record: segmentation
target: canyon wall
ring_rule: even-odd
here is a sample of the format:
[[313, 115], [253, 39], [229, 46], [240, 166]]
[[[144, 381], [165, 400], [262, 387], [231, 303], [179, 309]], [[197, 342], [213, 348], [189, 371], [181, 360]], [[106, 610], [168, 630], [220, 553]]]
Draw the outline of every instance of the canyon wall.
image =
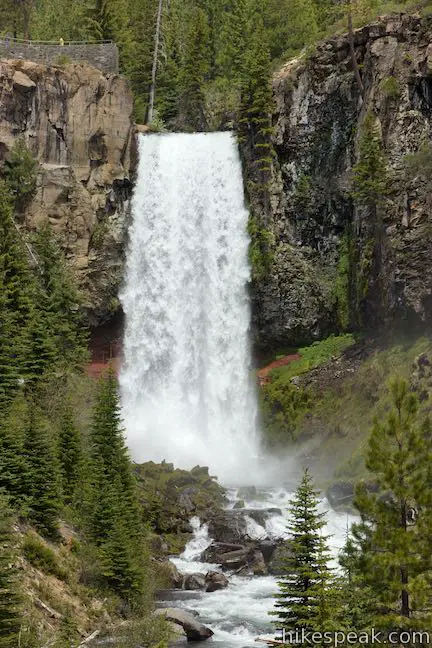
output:
[[119, 306], [117, 295], [123, 274], [124, 252], [127, 229], [128, 204], [131, 196], [136, 157], [133, 117], [133, 98], [126, 79], [115, 74], [105, 74], [92, 67], [80, 65], [50, 66], [32, 62], [15, 60], [0, 60], [0, 165], [4, 162], [18, 138], [22, 138], [39, 163], [36, 194], [19, 219], [19, 225], [26, 231], [34, 229], [44, 220], [48, 219], [77, 271], [84, 292], [90, 324], [96, 325], [109, 319]]
[[[398, 13], [354, 32], [355, 51], [364, 89], [363, 94], [355, 79], [347, 36], [336, 37], [320, 44], [315, 51], [290, 62], [274, 77], [275, 106], [273, 143], [275, 158], [270, 194], [271, 214], [261, 215], [261, 223], [272, 233], [271, 266], [265, 277], [253, 284], [254, 329], [257, 341], [264, 345], [288, 345], [310, 340], [344, 328], [387, 328], [403, 321], [410, 326], [424, 322], [432, 315], [432, 240], [431, 189], [428, 170], [407, 171], [406, 155], [421, 150], [427, 164], [429, 158], [432, 111], [432, 20]], [[361, 157], [360, 149], [365, 147], [365, 123], [373, 119], [373, 135], [382, 151], [386, 185], [378, 205], [364, 204], [353, 196], [353, 170]]]

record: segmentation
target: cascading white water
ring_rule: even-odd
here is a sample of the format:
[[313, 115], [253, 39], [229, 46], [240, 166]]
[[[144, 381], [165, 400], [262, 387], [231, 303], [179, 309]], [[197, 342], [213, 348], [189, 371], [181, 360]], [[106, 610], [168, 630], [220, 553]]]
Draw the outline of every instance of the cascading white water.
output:
[[209, 134], [179, 134], [140, 136], [138, 180], [133, 203], [133, 219], [127, 263], [126, 283], [122, 296], [122, 303], [126, 318], [124, 345], [124, 366], [120, 377], [124, 418], [129, 445], [135, 460], [166, 460], [188, 469], [197, 464], [206, 465], [228, 483], [248, 483], [254, 479], [252, 464], [257, 460], [258, 448], [256, 396], [251, 371], [248, 333], [250, 318], [247, 285], [249, 279], [247, 222], [248, 216], [244, 203], [241, 165], [235, 139], [228, 133]]

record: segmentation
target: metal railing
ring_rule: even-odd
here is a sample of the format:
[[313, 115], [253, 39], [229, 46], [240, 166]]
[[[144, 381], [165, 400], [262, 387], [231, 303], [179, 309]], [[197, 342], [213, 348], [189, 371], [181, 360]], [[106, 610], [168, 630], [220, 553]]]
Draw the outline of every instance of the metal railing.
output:
[[7, 37], [5, 34], [0, 37], [0, 43], [5, 44], [12, 45], [15, 43], [21, 45], [56, 45], [60, 46], [87, 45], [93, 45], [114, 44], [114, 40], [97, 40], [85, 41], [63, 40], [63, 45], [60, 40], [39, 40], [23, 39], [11, 37]]

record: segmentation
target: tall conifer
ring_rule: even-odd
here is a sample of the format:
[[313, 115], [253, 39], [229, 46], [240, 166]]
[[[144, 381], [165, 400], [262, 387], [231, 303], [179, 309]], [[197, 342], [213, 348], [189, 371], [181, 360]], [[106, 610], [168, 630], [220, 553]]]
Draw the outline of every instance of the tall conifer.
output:
[[22, 601], [19, 592], [19, 579], [15, 553], [16, 539], [13, 530], [13, 516], [6, 497], [0, 493], [0, 648], [17, 648], [19, 644], [22, 611], [21, 606]]
[[306, 468], [300, 484], [290, 505], [290, 522], [289, 529], [292, 535], [290, 542], [290, 555], [284, 560], [283, 575], [279, 583], [279, 592], [276, 596], [276, 610], [270, 614], [278, 617], [277, 626], [288, 632], [303, 628], [308, 631], [324, 631], [329, 629], [335, 616], [335, 593], [332, 573], [328, 565], [329, 559], [326, 537], [322, 534], [325, 523], [325, 513], [318, 513], [318, 493], [315, 489], [309, 472]]

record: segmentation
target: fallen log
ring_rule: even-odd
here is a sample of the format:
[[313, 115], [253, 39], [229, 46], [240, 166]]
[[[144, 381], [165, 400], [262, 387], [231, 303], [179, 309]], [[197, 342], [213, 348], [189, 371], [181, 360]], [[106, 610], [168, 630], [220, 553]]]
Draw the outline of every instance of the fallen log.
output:
[[89, 644], [89, 642], [96, 638], [100, 633], [100, 630], [96, 630], [90, 635], [81, 642], [78, 646], [78, 648], [80, 648]]

